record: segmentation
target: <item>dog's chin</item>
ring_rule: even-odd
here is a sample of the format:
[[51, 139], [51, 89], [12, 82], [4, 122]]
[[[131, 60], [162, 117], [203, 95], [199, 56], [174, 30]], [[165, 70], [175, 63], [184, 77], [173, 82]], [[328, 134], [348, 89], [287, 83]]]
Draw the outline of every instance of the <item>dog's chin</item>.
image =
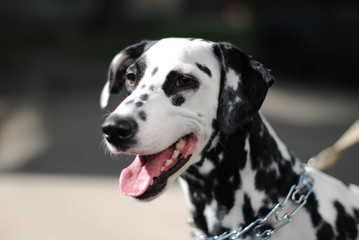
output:
[[148, 201], [152, 200], [161, 195], [168, 187], [185, 169], [187, 164], [191, 158], [197, 147], [198, 139], [196, 135], [192, 134], [185, 135], [187, 136], [182, 137], [170, 146], [162, 151], [155, 154], [145, 155], [137, 155], [132, 164], [121, 172], [120, 181], [120, 188], [123, 194], [139, 200]]

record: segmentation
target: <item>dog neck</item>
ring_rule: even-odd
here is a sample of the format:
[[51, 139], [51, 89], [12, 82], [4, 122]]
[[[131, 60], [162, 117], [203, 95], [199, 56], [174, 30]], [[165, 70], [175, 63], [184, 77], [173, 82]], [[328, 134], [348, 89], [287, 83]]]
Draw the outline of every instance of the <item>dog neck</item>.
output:
[[201, 154], [201, 160], [196, 164], [190, 167], [181, 177], [181, 183], [187, 195], [193, 220], [193, 237], [204, 235], [211, 236], [234, 230], [247, 225], [259, 217], [265, 216], [273, 207], [277, 203], [286, 196], [291, 186], [298, 181], [300, 169], [300, 162], [280, 140], [269, 125], [258, 113], [249, 122], [233, 135], [224, 135], [217, 130], [213, 133], [213, 137]]

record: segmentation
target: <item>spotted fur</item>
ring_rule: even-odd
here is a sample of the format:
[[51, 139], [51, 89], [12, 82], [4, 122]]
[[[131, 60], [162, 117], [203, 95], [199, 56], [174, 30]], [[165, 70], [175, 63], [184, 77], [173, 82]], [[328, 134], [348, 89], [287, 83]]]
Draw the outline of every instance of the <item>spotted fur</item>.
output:
[[[256, 219], [264, 216], [279, 202], [283, 200], [292, 185], [297, 183], [301, 169], [301, 162], [289, 148], [279, 139], [274, 131], [259, 111], [268, 89], [272, 85], [273, 79], [268, 69], [230, 43], [216, 43], [199, 39], [179, 39], [171, 38], [158, 41], [145, 41], [127, 48], [113, 59], [101, 99], [101, 106], [106, 106], [110, 93], [118, 93], [125, 85], [129, 95], [113, 112], [105, 121], [104, 128], [121, 125], [125, 135], [121, 141], [111, 141], [106, 144], [113, 153], [154, 154], [165, 149], [179, 138], [191, 133], [198, 137], [198, 145], [196, 150], [179, 170], [171, 175], [161, 188], [162, 192], [178, 177], [187, 197], [189, 207], [193, 218], [192, 237], [196, 240], [200, 235], [212, 236], [244, 227]], [[359, 187], [344, 183], [312, 168], [307, 168], [307, 172], [315, 181], [314, 189], [305, 207], [296, 214], [292, 222], [273, 235], [271, 239], [325, 240], [358, 239], [359, 207]], [[273, 227], [275, 223], [271, 218], [267, 225]], [[253, 235], [247, 234], [244, 239], [253, 239]], [[156, 196], [142, 196], [143, 200]]]

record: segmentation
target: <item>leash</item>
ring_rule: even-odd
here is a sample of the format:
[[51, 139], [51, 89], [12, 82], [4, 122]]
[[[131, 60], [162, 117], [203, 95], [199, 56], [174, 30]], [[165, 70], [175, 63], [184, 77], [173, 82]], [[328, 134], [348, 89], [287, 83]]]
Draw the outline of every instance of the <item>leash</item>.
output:
[[[332, 166], [338, 159], [341, 152], [359, 141], [359, 119], [357, 119], [347, 131], [331, 146], [325, 149], [315, 156], [310, 158], [307, 163], [302, 165], [302, 170], [297, 184], [292, 185], [287, 195], [283, 201], [276, 204], [272, 209], [265, 217], [257, 219], [245, 227], [229, 233], [225, 232], [221, 235], [209, 237], [202, 235], [196, 240], [239, 240], [246, 234], [252, 233], [257, 239], [264, 240], [270, 239], [272, 235], [290, 222], [298, 211], [305, 205], [314, 187], [314, 179], [306, 174], [305, 167], [310, 166], [321, 170]], [[275, 226], [271, 227], [266, 224], [269, 218], [274, 219]], [[290, 211], [287, 205], [289, 199], [293, 204]], [[193, 224], [194, 220], [190, 218], [189, 223]]]
[[331, 146], [323, 150], [317, 155], [309, 159], [308, 164], [310, 166], [316, 168], [320, 170], [326, 169], [332, 166], [339, 158], [341, 152], [351, 146], [358, 142], [359, 142], [359, 119], [357, 119], [345, 133]]

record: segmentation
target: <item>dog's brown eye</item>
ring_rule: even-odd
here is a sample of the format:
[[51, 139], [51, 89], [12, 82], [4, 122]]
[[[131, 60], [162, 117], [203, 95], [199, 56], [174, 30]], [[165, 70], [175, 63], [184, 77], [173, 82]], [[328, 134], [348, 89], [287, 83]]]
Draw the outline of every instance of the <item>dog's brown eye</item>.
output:
[[197, 83], [197, 81], [187, 76], [182, 75], [184, 76], [179, 76], [176, 82], [176, 86], [179, 87], [188, 87], [195, 86]]
[[127, 79], [131, 85], [135, 84], [136, 80], [136, 78], [135, 74], [131, 73], [128, 73], [126, 77], [127, 77]]

